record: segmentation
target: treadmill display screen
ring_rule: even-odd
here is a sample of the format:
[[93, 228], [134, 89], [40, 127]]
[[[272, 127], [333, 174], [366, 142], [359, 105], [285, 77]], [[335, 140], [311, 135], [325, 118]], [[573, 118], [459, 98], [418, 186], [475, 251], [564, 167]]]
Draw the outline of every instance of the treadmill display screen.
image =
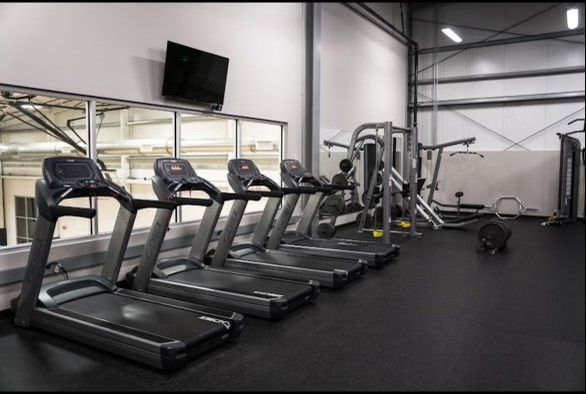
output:
[[300, 163], [298, 160], [295, 160], [292, 159], [288, 160], [283, 160], [282, 163], [282, 171], [283, 171], [289, 174], [294, 177], [299, 177], [303, 176], [307, 173], [306, 172], [304, 168]]
[[54, 157], [44, 159], [43, 164], [43, 173], [44, 177], [52, 187], [62, 187], [80, 181], [102, 181], [103, 179], [100, 171], [95, 163], [90, 158], [72, 158]]
[[164, 165], [166, 172], [171, 176], [169, 177], [177, 178], [184, 177], [188, 175], [189, 175], [189, 173], [188, 169], [185, 165], [184, 163], [165, 163]]
[[58, 177], [64, 180], [75, 180], [92, 178], [92, 173], [89, 167], [84, 163], [57, 163], [55, 167], [56, 173]]
[[173, 181], [177, 180], [181, 180], [187, 178], [195, 177], [197, 175], [188, 161], [184, 159], [176, 159], [164, 158], [162, 159], [157, 159], [155, 163], [155, 174], [162, 177]]
[[244, 179], [249, 179], [255, 177], [260, 176], [260, 172], [256, 165], [251, 160], [245, 159], [234, 159], [229, 161], [228, 168], [230, 173], [238, 176]]

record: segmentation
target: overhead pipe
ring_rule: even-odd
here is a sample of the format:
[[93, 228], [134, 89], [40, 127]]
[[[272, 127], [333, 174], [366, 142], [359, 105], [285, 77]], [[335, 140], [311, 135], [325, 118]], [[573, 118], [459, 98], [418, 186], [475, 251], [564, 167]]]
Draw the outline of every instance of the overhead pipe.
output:
[[[127, 121], [125, 126], [135, 126], [144, 125], [159, 124], [172, 123], [172, 119], [171, 118], [167, 119], [151, 119], [145, 120]], [[208, 117], [189, 116], [181, 119], [183, 123], [202, 121], [213, 121], [218, 120], [227, 121], [232, 119]], [[101, 127], [107, 128], [108, 127], [119, 127], [120, 123], [116, 121], [110, 122], [103, 123]], [[13, 129], [3, 129], [4, 132], [24, 132], [29, 131], [29, 129], [19, 128]], [[121, 110], [117, 108], [118, 109], [101, 109], [97, 111], [99, 115], [99, 113], [117, 110]], [[85, 125], [83, 126], [78, 126], [72, 125], [71, 128], [85, 129]], [[77, 119], [83, 119], [86, 117], [74, 118]], [[18, 118], [22, 122], [26, 124], [27, 123]], [[9, 113], [7, 114], [16, 117]]]
[[[171, 155], [173, 151], [173, 138], [169, 137], [163, 143], [161, 139], [130, 140], [97, 142], [97, 149], [100, 154], [133, 155], [139, 154], [146, 155], [154, 153], [166, 153]], [[0, 144], [0, 159], [8, 157], [27, 155], [71, 154], [74, 150], [68, 143], [58, 142], [20, 143]], [[222, 140], [209, 140], [205, 142], [205, 146], [202, 146], [202, 141], [192, 140], [181, 140], [181, 148], [192, 151], [203, 150], [207, 152], [216, 152], [231, 151], [234, 145], [227, 144]]]

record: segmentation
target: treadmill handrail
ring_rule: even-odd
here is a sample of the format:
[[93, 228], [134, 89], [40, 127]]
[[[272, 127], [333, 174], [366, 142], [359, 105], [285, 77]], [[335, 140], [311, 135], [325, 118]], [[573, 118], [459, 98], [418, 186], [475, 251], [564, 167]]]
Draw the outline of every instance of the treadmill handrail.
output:
[[66, 207], [58, 205], [64, 200], [73, 198], [99, 196], [114, 197], [122, 206], [131, 211], [136, 213], [136, 208], [132, 196], [125, 190], [119, 186], [111, 182], [105, 180], [89, 184], [85, 184], [81, 182], [67, 187], [55, 187], [47, 182], [45, 178], [38, 178], [35, 184], [35, 200], [37, 203], [39, 214], [49, 220], [55, 221], [62, 216], [77, 216], [91, 218], [90, 211], [82, 211], [81, 208], [77, 211], [65, 209]]
[[148, 208], [154, 208], [161, 209], [174, 210], [177, 204], [173, 201], [150, 200], [148, 199], [134, 199], [133, 201], [135, 206], [137, 210]]
[[284, 187], [280, 189], [282, 190], [283, 194], [314, 194], [318, 192], [318, 188], [312, 187], [298, 187], [292, 188], [288, 187]]
[[327, 184], [329, 185], [324, 185], [324, 187], [330, 190], [336, 191], [341, 190], [352, 190], [356, 188], [356, 185], [343, 185], [331, 184]]
[[203, 206], [208, 207], [212, 205], [214, 200], [202, 198], [194, 198], [176, 197], [172, 197], [170, 201], [171, 202], [178, 206], [190, 205], [193, 206]]
[[70, 216], [81, 217], [90, 219], [94, 218], [97, 212], [96, 209], [90, 208], [73, 207], [65, 206], [56, 206], [54, 210], [54, 214], [57, 218], [65, 216]]
[[252, 192], [236, 193], [222, 192], [221, 195], [223, 201], [236, 200], [247, 200], [257, 201], [261, 199], [263, 197], [260, 195]]
[[254, 190], [248, 190], [248, 193], [253, 193], [259, 196], [260, 197], [269, 197], [269, 198], [273, 197], [278, 198], [283, 197], [284, 193], [281, 191], [270, 191], [262, 190], [258, 191]]

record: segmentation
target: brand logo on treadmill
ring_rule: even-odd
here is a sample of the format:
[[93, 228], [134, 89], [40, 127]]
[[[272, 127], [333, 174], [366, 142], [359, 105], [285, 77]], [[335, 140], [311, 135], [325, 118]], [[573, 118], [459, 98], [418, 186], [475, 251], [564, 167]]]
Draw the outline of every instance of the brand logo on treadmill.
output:
[[184, 168], [182, 166], [178, 165], [171, 165], [171, 170], [174, 171], [180, 171]]
[[241, 168], [242, 170], [246, 170], [246, 171], [250, 169], [251, 168], [247, 165], [242, 165]]
[[357, 244], [356, 243], [344, 242], [338, 242], [339, 245], [355, 246], [357, 246]]
[[269, 297], [273, 297], [280, 298], [284, 296], [279, 294], [274, 293], [258, 291], [253, 291], [254, 294], [267, 296]]
[[231, 326], [231, 323], [227, 321], [210, 317], [206, 316], [200, 316], [199, 319], [208, 321], [224, 325], [227, 330], [229, 330]]

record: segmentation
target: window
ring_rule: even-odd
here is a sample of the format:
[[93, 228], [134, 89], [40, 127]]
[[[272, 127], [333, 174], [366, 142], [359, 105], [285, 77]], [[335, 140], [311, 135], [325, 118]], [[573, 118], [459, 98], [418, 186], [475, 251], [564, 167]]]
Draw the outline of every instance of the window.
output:
[[34, 233], [37, 215], [37, 209], [34, 198], [24, 197], [15, 197], [16, 217], [16, 224], [17, 242], [18, 244], [22, 243], [31, 242], [34, 235]]
[[[273, 124], [249, 121], [240, 121], [240, 134], [239, 157], [253, 160], [262, 173], [281, 185], [280, 172], [281, 151], [282, 139], [282, 126]], [[250, 201], [247, 206], [246, 213], [262, 211], [266, 203], [266, 197], [258, 201]]]
[[[136, 198], [143, 199], [157, 199], [152, 188], [151, 178], [154, 174], [153, 168], [155, 159], [159, 157], [173, 156], [174, 137], [173, 112], [121, 106], [102, 103], [96, 103], [96, 112], [97, 158], [105, 165], [104, 174], [114, 182], [122, 186]], [[98, 215], [98, 233], [112, 232], [119, 207], [118, 201], [108, 197], [97, 197]], [[138, 212], [135, 222], [134, 229], [150, 227], [154, 219], [155, 209], [145, 209]]]
[[[45, 157], [56, 156], [86, 156], [88, 134], [85, 120], [86, 102], [84, 101], [2, 91], [0, 95], [0, 174], [1, 178], [0, 187], [0, 237], [3, 246], [10, 246], [30, 241], [34, 229], [35, 207], [34, 201], [35, 189], [35, 182], [41, 175], [41, 162]], [[86, 236], [91, 234], [91, 221], [81, 218], [65, 217], [58, 220], [56, 231], [63, 238]], [[89, 199], [64, 200], [63, 205], [68, 205], [89, 207]]]
[[[144, 108], [119, 103], [95, 102], [95, 137], [89, 133], [87, 110], [93, 107], [90, 101], [64, 97], [54, 97], [26, 92], [0, 91], [0, 246], [10, 246], [30, 242], [35, 228], [37, 214], [34, 202], [35, 182], [41, 175], [41, 163], [45, 157], [62, 156], [92, 157], [88, 147], [95, 145], [97, 163], [106, 177], [126, 188], [135, 198], [156, 199], [151, 182], [154, 160], [160, 157], [180, 157], [189, 160], [199, 175], [209, 180], [223, 191], [231, 191], [227, 178], [227, 161], [237, 157], [253, 159], [264, 174], [280, 183], [280, 165], [284, 124], [262, 120], [256, 121], [217, 114], [210, 114], [189, 110], [181, 112], [155, 106]], [[55, 233], [62, 239], [107, 233], [112, 231], [119, 207], [114, 199], [103, 197], [87, 198], [65, 199], [61, 205], [98, 208], [98, 216], [93, 220], [71, 217], [63, 217], [58, 220]], [[201, 219], [205, 208], [185, 206], [178, 210], [175, 220], [185, 222]], [[139, 210], [134, 228], [151, 227], [155, 209]], [[257, 212], [263, 209], [265, 201], [248, 203], [247, 212]], [[233, 202], [227, 201], [221, 216], [227, 216]], [[191, 197], [204, 197], [199, 193], [192, 192]], [[176, 135], [182, 136], [180, 141], [175, 140]]]
[[[181, 114], [181, 138], [180, 157], [189, 161], [199, 176], [208, 180], [221, 190], [227, 192], [232, 191], [227, 180], [227, 162], [236, 157], [236, 121], [234, 120], [215, 117], [189, 114]], [[205, 207], [183, 206], [181, 210], [181, 221], [189, 221], [198, 220], [202, 218]], [[232, 201], [227, 201], [223, 207], [222, 216], [226, 216], [232, 206]], [[191, 197], [206, 197], [201, 193], [192, 193]], [[183, 192], [184, 197], [189, 192]]]

